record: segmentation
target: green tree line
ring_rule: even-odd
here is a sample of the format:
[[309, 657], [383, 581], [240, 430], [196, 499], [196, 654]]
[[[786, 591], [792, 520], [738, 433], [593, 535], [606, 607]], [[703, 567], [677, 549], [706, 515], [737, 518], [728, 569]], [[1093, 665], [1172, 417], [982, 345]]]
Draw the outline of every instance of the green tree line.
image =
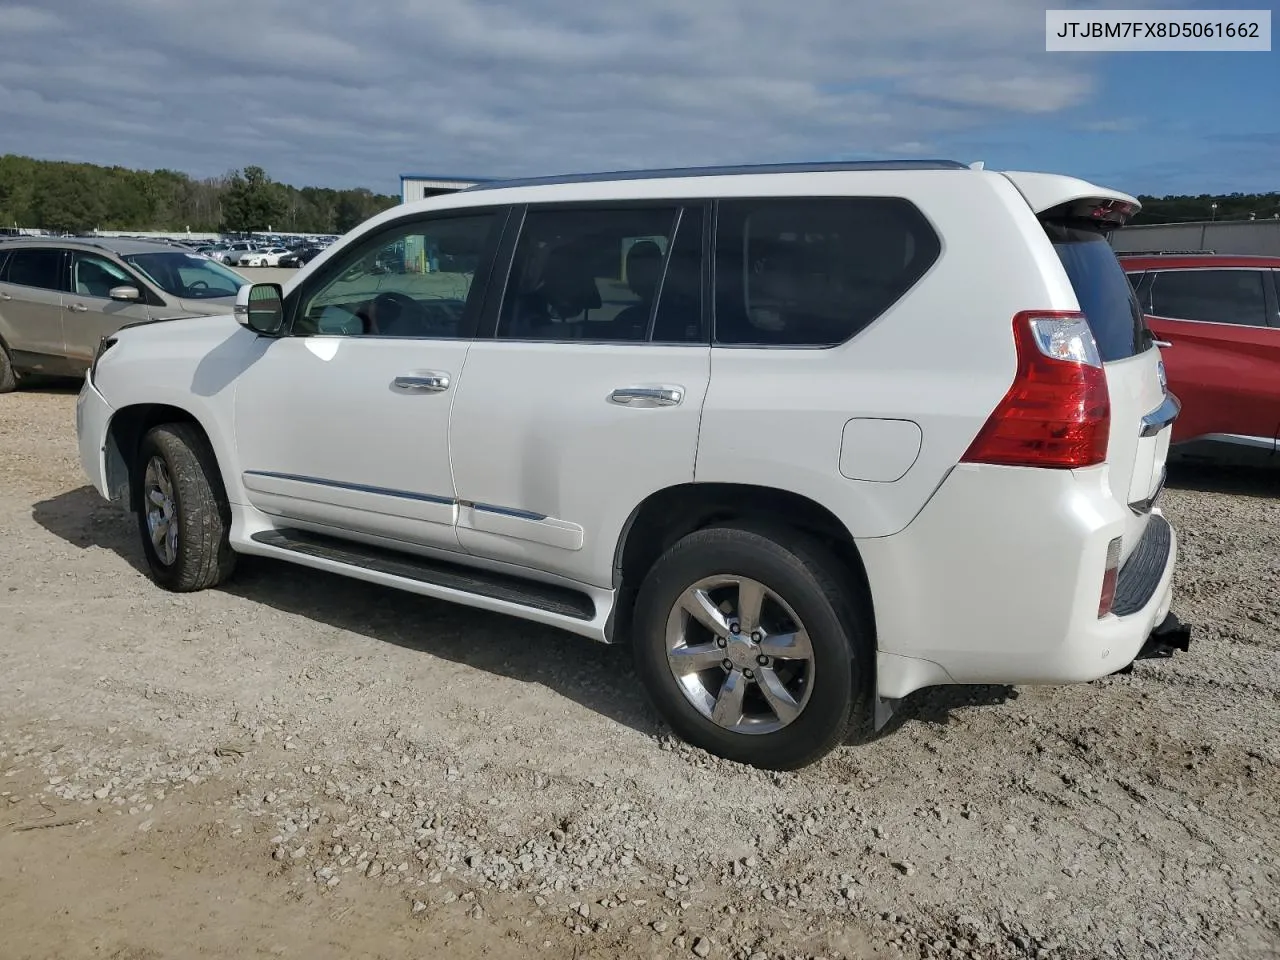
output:
[[1136, 224], [1149, 224], [1212, 220], [1228, 220], [1271, 219], [1280, 213], [1280, 193], [1260, 194], [1233, 193], [1225, 195], [1169, 196], [1161, 197], [1138, 195], [1144, 209], [1130, 222]]
[[326, 234], [343, 233], [371, 216], [399, 202], [399, 198], [362, 189], [337, 190], [318, 187], [296, 187], [273, 181], [261, 167], [251, 166], [216, 177], [197, 179], [173, 170], [140, 171], [125, 168], [42, 160], [8, 154], [0, 156], [0, 227], [38, 228], [55, 231], [84, 232], [96, 229], [109, 230], [225, 232], [276, 231]]
[[[217, 177], [197, 179], [173, 170], [145, 171], [6, 155], [0, 156], [0, 225], [77, 232], [92, 230], [218, 231], [243, 232], [268, 230], [311, 233], [341, 233], [398, 202], [398, 197], [375, 194], [366, 189], [336, 190], [318, 187], [298, 188], [273, 181], [262, 167], [250, 166]], [[1133, 223], [1161, 223], [1202, 220], [1270, 219], [1280, 211], [1280, 193], [1252, 194], [1235, 193], [1222, 195], [1139, 197], [1144, 207]]]

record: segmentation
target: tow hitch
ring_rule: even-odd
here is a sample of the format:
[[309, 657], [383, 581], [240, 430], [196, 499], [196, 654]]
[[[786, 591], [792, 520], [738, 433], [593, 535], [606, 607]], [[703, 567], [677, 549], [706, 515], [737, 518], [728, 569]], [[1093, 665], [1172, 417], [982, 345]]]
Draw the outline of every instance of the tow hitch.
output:
[[1177, 651], [1188, 652], [1192, 630], [1190, 626], [1183, 624], [1171, 611], [1162, 622], [1154, 628], [1135, 659], [1170, 658]]
[[[1144, 659], [1166, 659], [1172, 657], [1176, 651], [1188, 652], [1192, 629], [1189, 625], [1183, 624], [1171, 611], [1163, 621], [1154, 628], [1135, 658], [1134, 662]], [[1115, 672], [1119, 674], [1130, 674], [1133, 669], [1133, 662]]]

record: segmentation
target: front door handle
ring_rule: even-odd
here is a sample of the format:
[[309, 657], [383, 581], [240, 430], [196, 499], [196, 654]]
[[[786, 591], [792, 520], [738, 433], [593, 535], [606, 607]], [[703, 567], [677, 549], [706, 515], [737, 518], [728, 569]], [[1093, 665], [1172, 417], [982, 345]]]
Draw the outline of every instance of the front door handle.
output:
[[450, 378], [447, 373], [430, 371], [411, 375], [396, 376], [392, 384], [395, 389], [410, 392], [426, 392], [433, 393], [442, 392], [448, 389], [450, 385]]
[[12, 300], [12, 296], [4, 292], [0, 292], [0, 301], [8, 301]]
[[88, 312], [88, 307], [81, 303], [74, 303], [69, 305], [68, 304], [68, 309], [74, 312]]
[[637, 407], [675, 406], [681, 403], [684, 396], [684, 388], [676, 386], [635, 386], [615, 389], [609, 396], [609, 401], [616, 404]]
[[1165, 349], [1169, 348], [1173, 345], [1171, 341], [1156, 339], [1151, 340], [1152, 345], [1159, 347], [1157, 348]]

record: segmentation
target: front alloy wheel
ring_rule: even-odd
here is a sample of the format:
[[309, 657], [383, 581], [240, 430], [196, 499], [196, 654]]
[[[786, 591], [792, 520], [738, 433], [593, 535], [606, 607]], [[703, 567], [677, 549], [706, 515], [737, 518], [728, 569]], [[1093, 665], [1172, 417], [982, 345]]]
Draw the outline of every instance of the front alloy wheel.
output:
[[148, 460], [144, 476], [144, 506], [147, 531], [158, 561], [166, 567], [171, 567], [177, 560], [180, 529], [173, 485], [167, 466], [161, 456], [155, 455]]

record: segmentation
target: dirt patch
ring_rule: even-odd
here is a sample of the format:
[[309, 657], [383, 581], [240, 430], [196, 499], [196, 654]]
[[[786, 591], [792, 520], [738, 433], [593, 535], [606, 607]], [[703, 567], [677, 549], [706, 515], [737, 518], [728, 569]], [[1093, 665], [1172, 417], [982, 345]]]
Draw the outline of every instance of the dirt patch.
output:
[[74, 450], [74, 389], [47, 389], [0, 397], [0, 601], [0, 921], [6, 957], [362, 956], [793, 957], [1264, 957], [1279, 953], [1280, 789], [1280, 500], [1274, 479], [1178, 473], [1164, 503], [1183, 540], [1175, 611], [1197, 628], [1192, 653], [1093, 684], [1060, 689], [971, 687], [925, 691], [907, 700], [891, 734], [869, 746], [844, 748], [799, 774], [769, 774], [723, 762], [674, 741], [647, 706], [623, 652], [530, 625], [277, 563], [248, 561], [224, 589], [177, 597], [146, 580], [134, 522], [84, 486]]

